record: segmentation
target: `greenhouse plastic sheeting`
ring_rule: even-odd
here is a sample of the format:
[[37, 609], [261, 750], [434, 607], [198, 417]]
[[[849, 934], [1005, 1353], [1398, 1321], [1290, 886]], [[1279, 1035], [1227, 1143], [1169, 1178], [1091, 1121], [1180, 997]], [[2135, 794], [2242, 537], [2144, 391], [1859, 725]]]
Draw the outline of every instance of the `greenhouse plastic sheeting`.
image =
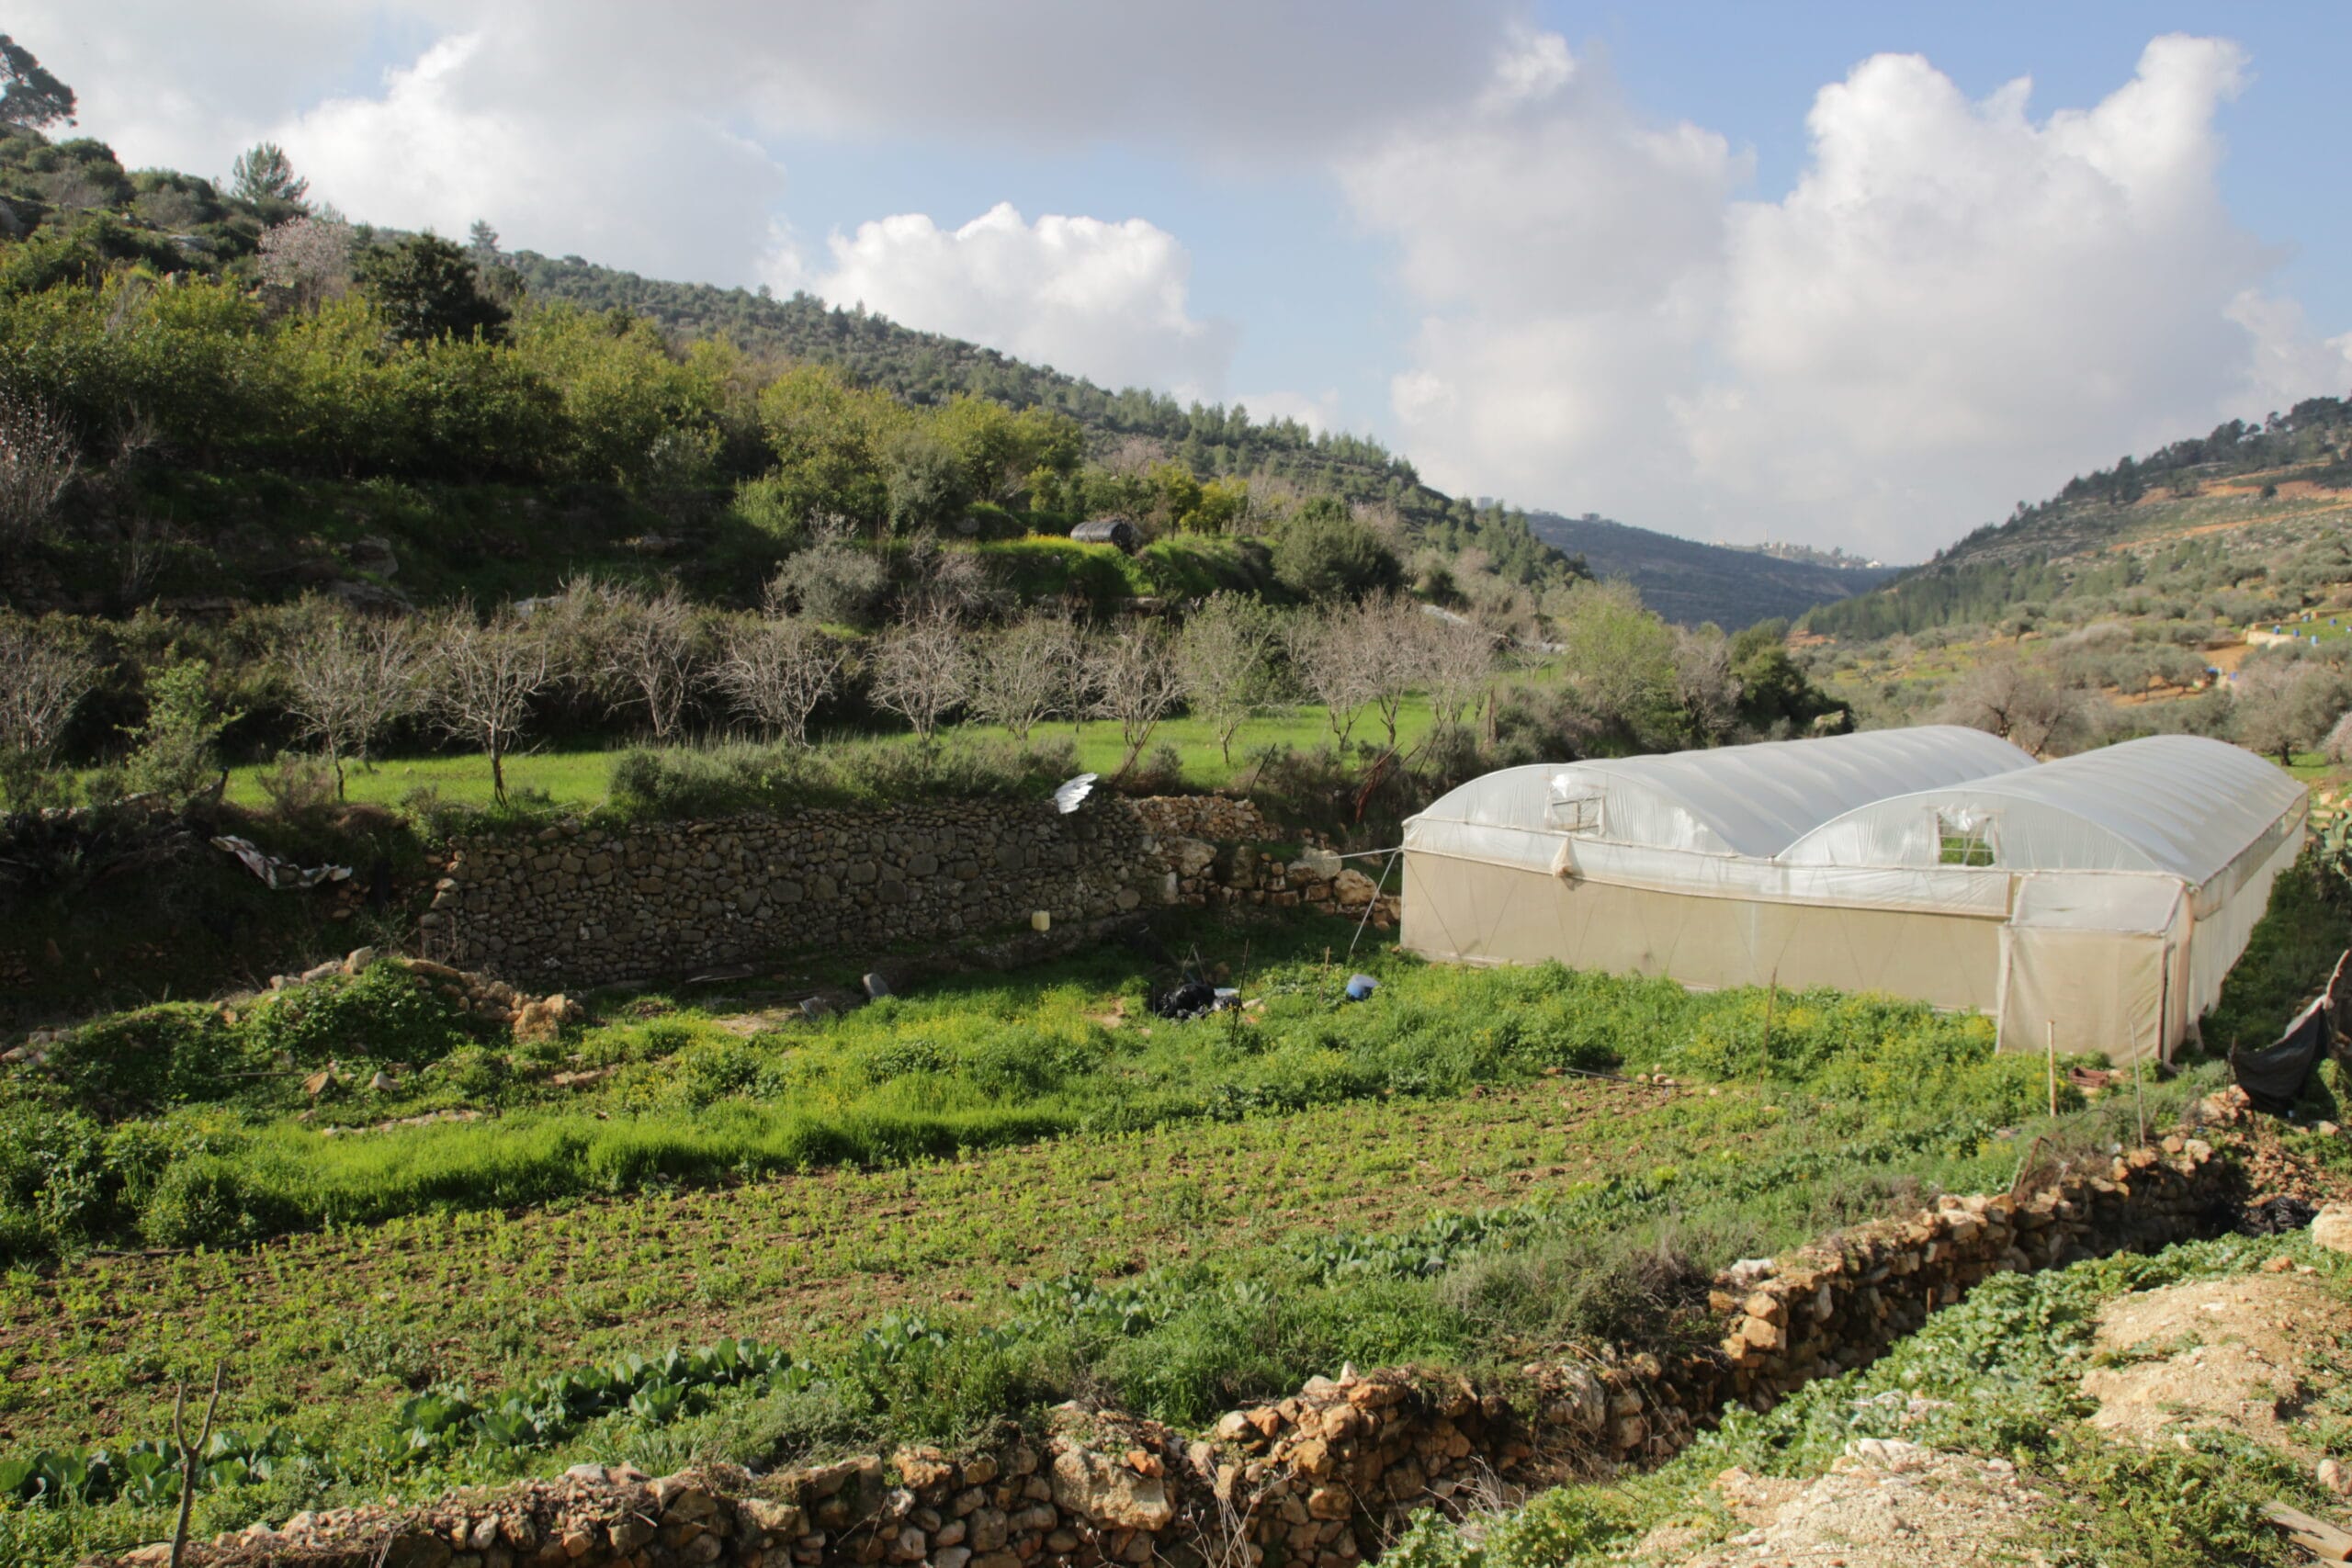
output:
[[2303, 787], [2263, 760], [2230, 744], [2198, 737], [2163, 736], [2139, 739], [1998, 775], [1880, 798], [1826, 822], [1789, 846], [1782, 858], [1794, 863], [1936, 867], [1940, 857], [1939, 820], [1987, 824], [1994, 863], [2032, 871], [2079, 870], [2159, 872], [2200, 887], [2250, 856], [2256, 863], [2301, 823]]
[[[1466, 963], [1544, 963], [1666, 976], [1699, 987], [1784, 982], [1878, 990], [1995, 1015], [2008, 1048], [2102, 1050], [2117, 1060], [2170, 1052], [2211, 1006], [2302, 840], [2307, 798], [2299, 785], [2259, 758], [2217, 741], [2175, 736], [2136, 741], [2042, 765], [1990, 736], [1941, 727], [1647, 758], [1505, 769], [1453, 791], [1407, 823], [1404, 943], [1411, 952]], [[1992, 863], [1944, 863], [1953, 837], [1973, 838]]]
[[1849, 809], [1892, 795], [1929, 789], [2030, 765], [2030, 756], [2002, 739], [1962, 726], [1935, 726], [1804, 740], [1764, 743], [1656, 756], [1518, 767], [1487, 774], [1444, 795], [1407, 824], [1406, 848], [1550, 871], [1562, 836], [1581, 820], [1577, 839], [1708, 854], [1770, 858], [1807, 831]]

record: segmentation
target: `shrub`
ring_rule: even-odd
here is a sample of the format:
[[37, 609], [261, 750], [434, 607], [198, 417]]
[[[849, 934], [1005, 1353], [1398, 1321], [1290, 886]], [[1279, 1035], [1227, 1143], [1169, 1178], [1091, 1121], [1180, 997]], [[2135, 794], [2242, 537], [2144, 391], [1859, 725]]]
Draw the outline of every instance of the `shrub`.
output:
[[283, 1054], [300, 1065], [321, 1064], [337, 1055], [369, 1055], [404, 1064], [438, 1060], [463, 1039], [458, 1014], [401, 964], [381, 962], [355, 977], [336, 976], [262, 997], [239, 1027], [255, 1052], [271, 1056]]
[[1349, 515], [1341, 502], [1308, 502], [1283, 528], [1274, 544], [1272, 561], [1276, 578], [1294, 592], [1309, 601], [1363, 597], [1400, 588], [1403, 582], [1403, 565], [1376, 531]]
[[147, 1202], [141, 1219], [141, 1232], [152, 1244], [164, 1247], [218, 1246], [264, 1238], [295, 1228], [304, 1218], [293, 1206], [262, 1190], [247, 1164], [224, 1155], [201, 1154], [175, 1162], [164, 1171]]
[[822, 538], [788, 558], [769, 587], [771, 599], [822, 624], [857, 627], [869, 626], [878, 610], [888, 581], [884, 566], [875, 555], [842, 538]]
[[772, 475], [739, 482], [733, 494], [731, 511], [735, 517], [786, 548], [801, 544], [807, 536], [807, 520], [797, 504], [798, 499], [792, 487]]
[[210, 1005], [163, 1004], [104, 1019], [83, 1027], [51, 1049], [49, 1066], [77, 1103], [110, 1115], [134, 1109], [214, 1100], [224, 1092], [227, 1073], [250, 1065], [249, 1043]]

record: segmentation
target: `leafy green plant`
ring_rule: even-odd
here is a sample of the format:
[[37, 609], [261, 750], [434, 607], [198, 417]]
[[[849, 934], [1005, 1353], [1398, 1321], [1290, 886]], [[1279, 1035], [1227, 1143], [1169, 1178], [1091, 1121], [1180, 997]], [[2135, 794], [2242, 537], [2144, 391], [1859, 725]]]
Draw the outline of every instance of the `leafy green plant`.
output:
[[367, 1057], [401, 1064], [436, 1061], [465, 1039], [458, 1013], [401, 964], [373, 964], [356, 976], [331, 976], [317, 982], [266, 994], [257, 999], [237, 1027], [254, 1049], [266, 1055], [282, 1055], [299, 1065], [316, 1065], [336, 1057]]

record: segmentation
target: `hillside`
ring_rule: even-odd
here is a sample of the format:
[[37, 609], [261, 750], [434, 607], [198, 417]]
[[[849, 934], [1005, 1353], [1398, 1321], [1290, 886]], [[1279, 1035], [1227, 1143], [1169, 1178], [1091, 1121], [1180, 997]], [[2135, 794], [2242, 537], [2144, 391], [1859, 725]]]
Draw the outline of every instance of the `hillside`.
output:
[[505, 257], [537, 299], [569, 301], [593, 310], [622, 310], [651, 319], [674, 339], [718, 338], [755, 357], [829, 365], [860, 386], [883, 389], [916, 406], [941, 406], [958, 395], [983, 398], [1017, 410], [1042, 407], [1074, 418], [1087, 432], [1091, 457], [1112, 458], [1130, 442], [1147, 442], [1204, 479], [1234, 475], [1259, 477], [1305, 494], [1336, 494], [1359, 506], [1391, 507], [1415, 541], [1451, 555], [1469, 547], [1486, 551], [1498, 575], [1532, 587], [1572, 570], [1518, 511], [1446, 495], [1424, 484], [1410, 462], [1373, 441], [1346, 434], [1318, 433], [1293, 419], [1255, 422], [1242, 406], [1182, 404], [1167, 395], [1132, 387], [1114, 392], [1083, 379], [956, 338], [908, 328], [879, 315], [831, 307], [806, 292], [777, 299], [763, 292], [649, 278], [570, 256], [556, 260], [524, 251]]
[[1544, 511], [1528, 516], [1536, 537], [1568, 555], [1581, 557], [1595, 577], [1631, 581], [1646, 604], [1671, 622], [1693, 626], [1710, 621], [1732, 632], [1770, 618], [1800, 616], [1811, 607], [1868, 591], [1895, 574], [1889, 569], [1838, 568], [1810, 560], [1781, 558], [1759, 552], [1697, 542], [1586, 514], [1573, 519]]
[[2315, 397], [2257, 426], [2232, 420], [2204, 437], [2178, 440], [2144, 457], [2125, 457], [2115, 467], [2071, 479], [2055, 495], [1971, 533], [1928, 563], [1898, 575], [1882, 589], [1811, 613], [1809, 629], [1849, 640], [1912, 634], [1940, 626], [1999, 622], [2024, 605], [2120, 595], [2145, 604], [2246, 590], [2246, 603], [2213, 606], [2225, 621], [2277, 613], [2254, 602], [2279, 586], [2330, 570], [2352, 510], [2352, 408], [2342, 399]]

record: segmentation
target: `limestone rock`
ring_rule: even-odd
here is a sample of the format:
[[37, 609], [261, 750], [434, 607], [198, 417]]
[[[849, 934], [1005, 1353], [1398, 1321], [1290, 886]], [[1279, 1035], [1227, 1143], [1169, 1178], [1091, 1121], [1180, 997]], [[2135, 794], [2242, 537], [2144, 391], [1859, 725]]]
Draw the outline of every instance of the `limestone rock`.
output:
[[1057, 1506], [1102, 1525], [1126, 1529], [1159, 1530], [1174, 1519], [1174, 1509], [1162, 1477], [1142, 1475], [1099, 1454], [1071, 1448], [1054, 1457], [1051, 1482], [1052, 1498]]
[[2310, 1233], [2313, 1245], [2337, 1252], [2352, 1252], [2352, 1205], [2331, 1203], [2321, 1208], [2311, 1224]]
[[1179, 876], [1186, 879], [1198, 877], [1213, 864], [1217, 855], [1216, 844], [1195, 838], [1177, 837], [1163, 841], [1163, 851]]

